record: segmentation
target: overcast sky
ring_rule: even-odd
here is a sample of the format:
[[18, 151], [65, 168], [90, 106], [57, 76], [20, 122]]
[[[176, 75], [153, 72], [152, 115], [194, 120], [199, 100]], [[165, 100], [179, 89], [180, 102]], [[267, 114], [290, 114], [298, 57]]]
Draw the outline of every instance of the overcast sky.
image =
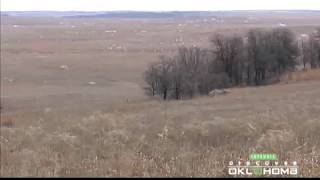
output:
[[70, 10], [79, 11], [98, 11], [121, 10], [141, 10], [152, 11], [193, 10], [282, 10], [297, 9], [320, 10], [320, 0], [1, 0], [1, 11], [21, 11], [44, 10], [66, 11]]

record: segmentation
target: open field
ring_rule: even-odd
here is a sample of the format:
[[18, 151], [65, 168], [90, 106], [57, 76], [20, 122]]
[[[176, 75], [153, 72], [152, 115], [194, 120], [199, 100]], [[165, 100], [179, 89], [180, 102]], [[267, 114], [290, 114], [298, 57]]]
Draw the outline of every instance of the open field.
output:
[[[73, 104], [77, 104], [77, 109], [81, 107], [95, 109], [119, 102], [146, 100], [146, 98], [142, 90], [143, 84], [142, 74], [148, 64], [157, 60], [159, 55], [173, 53], [177, 47], [183, 45], [190, 46], [195, 45], [209, 48], [209, 39], [214, 32], [233, 33], [242, 33], [250, 28], [259, 27], [277, 27], [280, 22], [289, 26], [296, 34], [311, 33], [318, 25], [320, 16], [290, 16], [283, 18], [269, 16], [239, 17], [227, 17], [218, 19], [188, 19], [182, 20], [166, 19], [152, 20], [126, 19], [82, 18], [56, 18], [2, 17], [1, 28], [1, 98], [4, 108], [4, 112], [31, 111], [39, 111], [49, 108], [53, 109], [58, 108], [74, 108]], [[97, 82], [90, 86], [89, 82]]]
[[120, 104], [107, 110], [94, 112], [90, 115], [74, 114], [63, 112], [25, 113], [14, 118], [2, 116], [1, 143], [2, 150], [1, 159], [2, 168], [1, 172], [3, 176], [226, 176], [226, 165], [231, 160], [246, 159], [251, 152], [277, 153], [282, 160], [297, 161], [300, 167], [299, 176], [319, 176], [320, 168], [320, 136], [319, 132], [320, 124], [320, 81], [311, 81], [306, 83], [279, 85], [256, 88], [247, 88], [233, 89], [231, 94], [224, 96], [210, 98], [206, 97], [183, 101], [160, 102], [154, 101], [139, 103]]
[[1, 169], [1, 176], [226, 176], [227, 161], [249, 156], [250, 152], [275, 152], [283, 159], [299, 161], [301, 176], [320, 176], [320, 83], [319, 72], [314, 71], [308, 74], [297, 74], [288, 79], [287, 83], [256, 88], [236, 88], [228, 95], [211, 98], [201, 97], [190, 100], [164, 102], [148, 98], [143, 91], [144, 84], [143, 73], [149, 63], [156, 61], [161, 54], [172, 54], [180, 45], [209, 47], [209, 39], [214, 32], [233, 33], [243, 33], [250, 28], [261, 27], [276, 27], [284, 24], [298, 35], [310, 33], [319, 26], [320, 16], [278, 16], [255, 16], [243, 15], [238, 17], [183, 19], [115, 19], [95, 18], [1, 17]]

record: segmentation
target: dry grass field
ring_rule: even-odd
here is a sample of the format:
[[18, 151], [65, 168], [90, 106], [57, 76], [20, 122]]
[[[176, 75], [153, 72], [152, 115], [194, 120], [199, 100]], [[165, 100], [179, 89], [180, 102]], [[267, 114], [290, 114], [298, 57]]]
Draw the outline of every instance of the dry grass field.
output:
[[320, 177], [320, 71], [309, 71], [284, 78], [285, 83], [261, 87], [233, 88], [230, 94], [214, 97], [200, 97], [190, 100], [164, 102], [147, 97], [144, 92], [143, 73], [149, 63], [157, 60], [159, 55], [174, 53], [177, 47], [183, 45], [209, 47], [209, 39], [214, 32], [235, 33], [243, 33], [250, 28], [259, 27], [276, 27], [281, 23], [285, 24], [298, 35], [311, 32], [320, 24], [320, 16], [274, 16], [243, 16], [214, 19], [160, 20], [85, 18], [53, 18], [1, 17], [1, 132], [0, 136], [1, 154], [1, 176], [169, 176], [208, 177], [227, 176], [226, 168], [229, 161], [246, 158], [252, 152], [278, 153], [282, 160], [296, 160], [299, 165], [299, 176]]

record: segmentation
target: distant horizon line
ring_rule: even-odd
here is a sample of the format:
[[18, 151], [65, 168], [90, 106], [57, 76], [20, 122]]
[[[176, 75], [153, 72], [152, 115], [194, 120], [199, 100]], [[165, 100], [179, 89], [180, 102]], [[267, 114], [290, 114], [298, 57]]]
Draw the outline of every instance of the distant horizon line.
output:
[[245, 10], [241, 9], [238, 10], [236, 9], [232, 10], [0, 10], [0, 12], [212, 12], [239, 11], [320, 11], [320, 9], [249, 9]]

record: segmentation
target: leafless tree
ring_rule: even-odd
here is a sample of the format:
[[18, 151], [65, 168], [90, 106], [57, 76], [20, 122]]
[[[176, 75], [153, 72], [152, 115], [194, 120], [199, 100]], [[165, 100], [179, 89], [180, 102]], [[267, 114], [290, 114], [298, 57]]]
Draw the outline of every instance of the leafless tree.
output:
[[248, 77], [254, 76], [255, 85], [259, 85], [266, 82], [271, 79], [279, 76], [284, 72], [288, 71], [293, 70], [296, 64], [296, 58], [298, 55], [298, 47], [294, 36], [292, 32], [285, 28], [278, 28], [280, 29], [266, 30], [258, 29], [250, 30], [248, 33], [248, 42], [247, 46], [249, 66], [248, 67]]
[[145, 80], [148, 85], [147, 89], [146, 89], [148, 93], [152, 95], [153, 96], [155, 96], [157, 92], [158, 85], [159, 70], [157, 68], [157, 64], [155, 63], [151, 63], [153, 64], [150, 64], [146, 71], [144, 75]]
[[172, 64], [172, 72], [171, 70], [172, 83], [174, 94], [175, 99], [178, 100], [181, 98], [183, 85], [183, 71], [180, 65], [176, 59], [175, 59]]
[[315, 31], [315, 32], [310, 35], [309, 44], [310, 62], [311, 68], [320, 68], [320, 28]]
[[242, 82], [243, 71], [244, 65], [244, 43], [243, 39], [240, 35], [224, 36], [220, 34], [216, 34], [211, 40], [211, 42], [213, 46], [216, 59], [216, 60], [221, 61], [224, 71], [232, 82], [230, 83], [236, 84], [236, 85]]
[[166, 100], [168, 97], [169, 92], [172, 85], [171, 71], [173, 63], [172, 59], [170, 57], [162, 56], [161, 59], [160, 63], [157, 66], [159, 72], [158, 77], [158, 88], [160, 93], [163, 98], [163, 100]]
[[306, 65], [311, 63], [311, 47], [310, 40], [308, 39], [301, 39], [301, 56], [304, 69], [305, 71], [306, 69]]
[[[145, 79], [148, 85], [147, 91], [153, 96], [158, 95], [165, 100], [171, 98], [176, 99], [191, 98], [198, 94], [203, 95], [208, 95], [213, 89], [221, 89], [241, 84], [245, 82], [249, 85], [259, 85], [272, 82], [280, 76], [283, 72], [292, 71], [295, 67], [297, 62], [296, 60], [299, 53], [297, 43], [295, 37], [291, 31], [285, 28], [271, 29], [273, 30], [259, 29], [255, 29], [248, 31], [246, 38], [239, 35], [225, 36], [217, 34], [210, 40], [213, 46], [212, 50], [201, 49], [197, 47], [180, 47], [176, 55], [172, 57], [162, 56], [159, 62], [151, 64], [145, 73]], [[303, 45], [304, 62], [307, 63], [309, 58], [314, 67], [319, 66], [320, 45], [319, 41], [320, 31], [307, 43], [309, 44]]]

